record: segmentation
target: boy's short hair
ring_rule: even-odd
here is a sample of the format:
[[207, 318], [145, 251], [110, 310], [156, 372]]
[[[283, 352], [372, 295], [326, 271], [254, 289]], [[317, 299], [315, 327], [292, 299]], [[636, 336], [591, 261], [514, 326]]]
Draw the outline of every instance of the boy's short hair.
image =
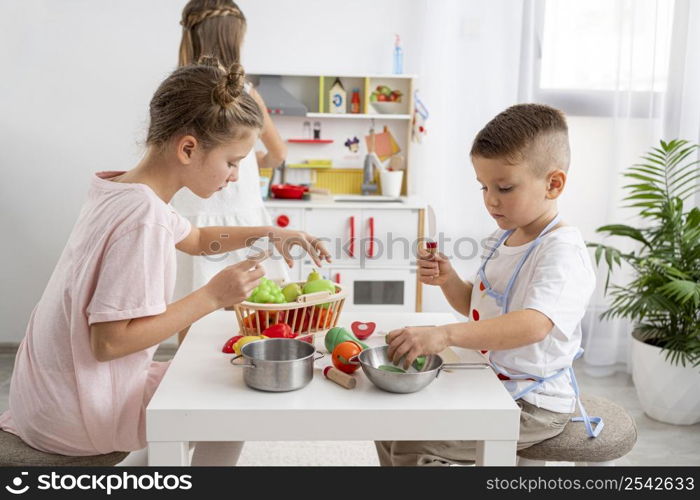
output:
[[552, 107], [540, 104], [519, 104], [510, 107], [496, 116], [476, 135], [469, 155], [493, 159], [503, 159], [512, 164], [524, 161], [531, 165], [536, 175], [543, 176], [555, 169], [568, 170], [570, 158], [570, 152], [566, 119], [562, 112]]

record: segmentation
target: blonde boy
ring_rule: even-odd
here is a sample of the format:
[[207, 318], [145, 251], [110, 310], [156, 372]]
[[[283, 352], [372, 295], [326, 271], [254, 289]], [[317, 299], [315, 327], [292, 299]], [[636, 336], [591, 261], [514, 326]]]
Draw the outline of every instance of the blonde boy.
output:
[[[556, 201], [565, 188], [570, 154], [566, 121], [561, 111], [543, 105], [523, 104], [510, 107], [490, 121], [476, 136], [470, 153], [477, 179], [482, 186], [485, 207], [500, 228], [493, 234], [474, 282], [461, 280], [444, 255], [420, 254], [418, 272], [422, 283], [440, 287], [452, 307], [471, 321], [434, 327], [409, 327], [388, 333], [389, 353], [396, 363], [402, 359], [407, 367], [420, 354], [438, 353], [450, 345], [489, 351], [489, 361], [521, 409], [519, 450], [558, 435], [568, 422], [576, 401], [568, 369], [579, 351], [581, 338], [580, 322], [595, 285], [594, 272], [582, 237], [578, 229], [560, 222]], [[468, 441], [376, 442], [381, 465], [443, 465], [474, 462], [475, 443]]]

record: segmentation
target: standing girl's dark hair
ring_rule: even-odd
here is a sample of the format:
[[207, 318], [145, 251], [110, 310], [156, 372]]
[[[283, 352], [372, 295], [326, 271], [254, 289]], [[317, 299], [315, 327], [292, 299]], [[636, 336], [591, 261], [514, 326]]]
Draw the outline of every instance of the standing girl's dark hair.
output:
[[179, 65], [183, 66], [194, 63], [202, 56], [213, 56], [226, 66], [240, 62], [241, 48], [246, 29], [246, 19], [239, 7], [231, 0], [190, 0], [183, 10], [181, 22], [183, 32], [179, 55]]

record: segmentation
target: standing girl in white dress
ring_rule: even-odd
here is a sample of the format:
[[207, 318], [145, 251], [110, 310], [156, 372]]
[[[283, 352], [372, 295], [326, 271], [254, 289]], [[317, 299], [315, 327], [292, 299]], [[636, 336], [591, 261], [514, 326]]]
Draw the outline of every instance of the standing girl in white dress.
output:
[[[266, 105], [251, 84], [247, 83], [244, 88], [260, 107], [263, 115], [263, 126], [260, 139], [268, 152], [256, 155], [254, 148], [239, 164], [239, 182], [232, 183], [208, 199], [199, 198], [187, 190], [181, 190], [172, 201], [173, 206], [195, 226], [272, 226], [271, 218], [263, 203], [260, 186], [259, 168], [273, 168], [279, 166], [286, 156], [286, 147], [268, 114]], [[190, 0], [183, 9], [181, 22], [183, 29], [178, 65], [183, 66], [197, 62], [201, 56], [214, 56], [225, 66], [240, 62], [240, 52], [246, 28], [246, 19], [238, 6], [232, 0]], [[245, 258], [247, 251], [242, 250], [219, 255], [210, 255], [199, 257], [179, 255], [175, 296], [183, 296], [205, 284], [220, 270]], [[289, 277], [284, 260], [278, 255], [273, 255], [263, 264], [267, 275], [270, 279], [287, 281]]]

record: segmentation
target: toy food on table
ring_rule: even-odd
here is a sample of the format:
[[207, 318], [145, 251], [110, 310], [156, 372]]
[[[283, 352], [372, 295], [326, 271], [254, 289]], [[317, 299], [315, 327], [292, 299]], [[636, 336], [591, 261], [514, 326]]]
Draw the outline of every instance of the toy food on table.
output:
[[349, 360], [355, 356], [359, 355], [363, 348], [358, 342], [350, 340], [342, 342], [335, 346], [332, 353], [332, 360], [333, 364], [337, 369], [349, 374], [351, 374], [359, 368], [359, 363], [351, 363]]
[[392, 365], [381, 365], [377, 368], [384, 371], [386, 371], [396, 373], [406, 373], [406, 370], [403, 369]]
[[292, 302], [296, 301], [297, 297], [302, 294], [302, 290], [301, 286], [297, 283], [291, 283], [282, 288], [282, 293], [284, 297], [286, 302]]
[[355, 337], [353, 334], [344, 328], [339, 327], [329, 329], [325, 337], [325, 346], [328, 352], [332, 353], [335, 347], [342, 342], [349, 341], [354, 341], [364, 349], [368, 348], [368, 346]]
[[[377, 368], [384, 371], [398, 373], [408, 373], [405, 369], [392, 365], [381, 365]], [[413, 361], [412, 367], [417, 371], [422, 371], [425, 365], [426, 361], [426, 356], [420, 356]]]
[[222, 349], [222, 352], [228, 354], [232, 354], [235, 352], [233, 347], [235, 343], [243, 337], [243, 335], [237, 335], [227, 340]]
[[[332, 294], [336, 294], [336, 289], [335, 285], [331, 280], [325, 279], [314, 269], [308, 276], [307, 280], [302, 289], [302, 293], [303, 295], [320, 292], [329, 292]], [[330, 307], [330, 303], [325, 303], [317, 306], [326, 310]]]
[[360, 340], [365, 340], [372, 335], [376, 327], [376, 323], [372, 322], [364, 322], [356, 321], [351, 324], [351, 329], [353, 334]]
[[339, 385], [347, 389], [352, 389], [356, 386], [357, 380], [351, 375], [341, 371], [334, 367], [330, 366], [326, 366], [323, 370], [323, 373], [325, 377]]
[[260, 283], [253, 291], [247, 301], [255, 303], [285, 303], [285, 297], [280, 286], [270, 279], [262, 277]]
[[317, 279], [306, 283], [303, 288], [303, 294], [307, 294], [325, 291], [335, 293], [335, 284], [331, 280], [325, 279]]
[[286, 321], [292, 328], [295, 332], [302, 332], [307, 330], [311, 326], [316, 326], [318, 321], [319, 328], [325, 328], [330, 327], [330, 318], [325, 314], [319, 319], [321, 309], [316, 306], [310, 306], [303, 309], [299, 309], [296, 313], [296, 317], [293, 312], [288, 312], [288, 317]]
[[[257, 331], [257, 327], [259, 326], [261, 331], [273, 324], [285, 321], [286, 315], [286, 311], [267, 311], [259, 310], [245, 316], [243, 319], [243, 324], [246, 330], [253, 330]], [[295, 328], [295, 332], [300, 330]]]
[[243, 336], [234, 343], [233, 344], [233, 349], [236, 355], [240, 355], [242, 347], [247, 344], [253, 342], [265, 339], [267, 337], [263, 335], [255, 336]]
[[284, 323], [278, 323], [269, 327], [262, 332], [262, 335], [271, 338], [295, 338], [297, 335], [288, 324]]

